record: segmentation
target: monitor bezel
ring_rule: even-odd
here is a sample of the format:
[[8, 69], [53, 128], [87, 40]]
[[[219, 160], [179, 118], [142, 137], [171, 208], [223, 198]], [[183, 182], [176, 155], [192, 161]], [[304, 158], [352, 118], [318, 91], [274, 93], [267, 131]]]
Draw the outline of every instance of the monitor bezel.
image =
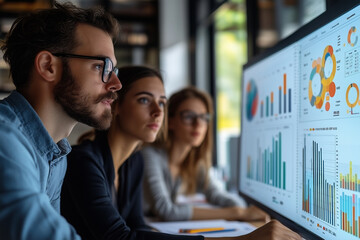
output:
[[[243, 66], [241, 80], [242, 93], [240, 98], [241, 110], [240, 112], [241, 116], [241, 129], [243, 129], [243, 118], [242, 114], [243, 110], [243, 103], [244, 75], [244, 71], [248, 68], [272, 55], [298, 41], [322, 27], [356, 7], [360, 6], [360, 2], [356, 0], [348, 0], [334, 5], [329, 9], [314, 19], [298, 29], [298, 30], [286, 38], [277, 43], [277, 44], [264, 52], [252, 58]], [[245, 199], [247, 203], [255, 205], [267, 212], [272, 218], [276, 219], [289, 228], [299, 234], [306, 239], [324, 239], [299, 224], [261, 203], [249, 196], [240, 190], [241, 168], [240, 160], [241, 156], [241, 144], [243, 136], [240, 132], [238, 152], [237, 170], [238, 170], [237, 186], [238, 194]]]

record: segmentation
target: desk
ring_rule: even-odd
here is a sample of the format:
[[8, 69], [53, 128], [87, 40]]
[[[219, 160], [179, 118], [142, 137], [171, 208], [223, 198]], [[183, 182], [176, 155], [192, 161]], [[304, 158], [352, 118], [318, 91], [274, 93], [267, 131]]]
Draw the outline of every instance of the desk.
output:
[[[172, 234], [179, 234], [190, 235], [187, 233], [179, 233], [179, 229], [200, 229], [209, 228], [222, 227], [226, 229], [237, 229], [232, 231], [215, 233], [199, 234], [207, 237], [228, 237], [244, 235], [249, 233], [266, 223], [262, 221], [242, 222], [238, 221], [214, 220], [190, 221], [182, 221], [164, 222], [160, 222], [159, 219], [150, 218], [146, 218], [147, 224], [161, 232]], [[184, 196], [182, 195], [178, 196], [176, 202], [179, 204], [189, 204], [193, 206], [205, 208], [213, 208], [214, 206], [208, 204], [204, 195], [202, 194], [195, 194], [191, 196]]]
[[[222, 227], [225, 229], [234, 229], [234, 230], [223, 232], [214, 232], [210, 233], [198, 234], [207, 237], [230, 237], [244, 235], [251, 232], [257, 228], [257, 226], [254, 226], [246, 222], [233, 221], [219, 220], [204, 220], [200, 221], [185, 221], [163, 222], [150, 222], [149, 225], [154, 228], [161, 232], [172, 234], [191, 235], [195, 234], [182, 233], [178, 233], [180, 229], [198, 229], [218, 227]], [[260, 226], [266, 223], [263, 222], [255, 222], [256, 225]]]
[[262, 221], [250, 221], [252, 222], [247, 222], [249, 223], [257, 228], [258, 228], [266, 224], [266, 222]]

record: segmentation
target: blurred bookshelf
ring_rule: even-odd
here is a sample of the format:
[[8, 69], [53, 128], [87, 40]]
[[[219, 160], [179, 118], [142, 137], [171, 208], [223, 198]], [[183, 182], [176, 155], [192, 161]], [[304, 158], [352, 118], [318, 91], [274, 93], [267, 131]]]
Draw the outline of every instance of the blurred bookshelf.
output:
[[[150, 67], [159, 68], [159, 51], [158, 6], [158, 0], [70, 0], [74, 5], [85, 8], [101, 5], [106, 10], [113, 14], [120, 24], [121, 28], [119, 40], [115, 45], [115, 55], [118, 61], [118, 67], [134, 64], [152, 66]], [[4, 39], [12, 24], [17, 17], [39, 9], [50, 8], [55, 0], [0, 0], [0, 40]], [[9, 76], [9, 67], [3, 59], [3, 53], [0, 51], [0, 97], [14, 89], [14, 86]], [[58, 0], [58, 2], [68, 2], [65, 0]]]

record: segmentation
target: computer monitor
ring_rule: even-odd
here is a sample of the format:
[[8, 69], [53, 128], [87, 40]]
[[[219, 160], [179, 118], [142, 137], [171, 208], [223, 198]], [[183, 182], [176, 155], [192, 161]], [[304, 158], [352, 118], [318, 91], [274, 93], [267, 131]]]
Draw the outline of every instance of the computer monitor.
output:
[[239, 158], [239, 192], [248, 200], [265, 208], [274, 216], [309, 239], [342, 239], [351, 240], [360, 239], [360, 22], [360, 1], [342, 1], [339, 5], [327, 11], [306, 25], [265, 53], [251, 60], [243, 67], [241, 130]]

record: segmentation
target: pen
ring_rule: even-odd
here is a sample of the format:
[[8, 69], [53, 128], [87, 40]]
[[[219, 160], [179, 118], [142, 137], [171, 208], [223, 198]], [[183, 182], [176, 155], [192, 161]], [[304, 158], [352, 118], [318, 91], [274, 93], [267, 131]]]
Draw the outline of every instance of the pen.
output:
[[222, 230], [209, 231], [201, 232], [197, 232], [200, 233], [214, 233], [223, 232], [236, 231], [236, 229], [224, 229]]
[[214, 233], [223, 232], [236, 231], [236, 229], [226, 229], [222, 227], [213, 227], [215, 228], [210, 228], [194, 229], [180, 229], [179, 232], [182, 233]]
[[182, 233], [192, 233], [209, 232], [223, 230], [226, 228], [222, 227], [212, 227], [210, 228], [206, 228], [190, 229], [180, 229], [179, 232]]

